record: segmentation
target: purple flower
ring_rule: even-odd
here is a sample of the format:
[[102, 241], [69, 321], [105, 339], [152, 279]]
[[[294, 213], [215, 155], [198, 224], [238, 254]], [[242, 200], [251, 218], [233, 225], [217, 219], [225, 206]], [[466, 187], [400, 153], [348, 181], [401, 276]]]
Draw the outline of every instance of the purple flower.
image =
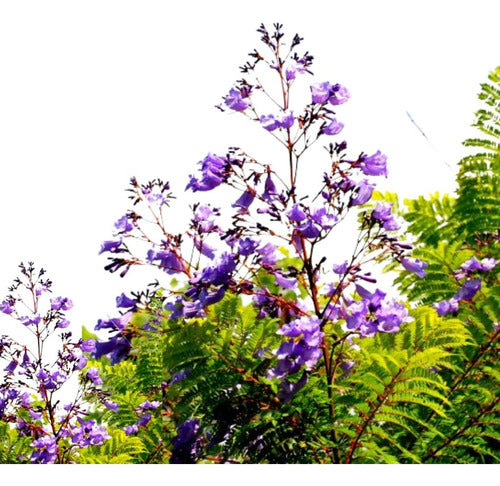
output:
[[378, 320], [378, 330], [384, 332], [397, 332], [401, 324], [409, 319], [408, 311], [403, 304], [398, 304], [394, 299], [385, 299], [380, 302], [380, 307], [376, 310], [375, 315]]
[[153, 410], [158, 408], [162, 405], [160, 401], [155, 401], [151, 402], [147, 400], [143, 402], [135, 409], [135, 413], [139, 414], [148, 409]]
[[193, 240], [194, 245], [199, 252], [203, 255], [212, 260], [213, 259], [215, 258], [215, 248], [212, 247], [205, 242], [195, 237]]
[[372, 214], [373, 217], [381, 221], [385, 221], [392, 217], [392, 203], [382, 202], [378, 202], [377, 205]]
[[94, 339], [90, 338], [82, 341], [80, 346], [82, 351], [85, 352], [94, 353], [96, 350], [96, 342]]
[[341, 275], [345, 273], [346, 273], [348, 266], [348, 262], [346, 259], [342, 264], [336, 265], [334, 264], [332, 268], [334, 273]]
[[30, 417], [34, 420], [41, 420], [42, 418], [42, 413], [36, 412], [35, 411], [30, 409], [29, 412]]
[[281, 385], [281, 389], [279, 394], [279, 398], [285, 403], [289, 402], [292, 396], [305, 386], [308, 380], [307, 374], [305, 371], [297, 382], [292, 382], [286, 379], [282, 381]]
[[49, 374], [45, 370], [41, 369], [35, 374], [36, 377], [47, 390], [52, 390], [56, 388], [60, 385], [64, 383], [67, 377], [58, 371]]
[[454, 298], [458, 300], [471, 300], [474, 296], [481, 288], [481, 279], [468, 279], [459, 291], [455, 294]]
[[347, 327], [350, 330], [357, 330], [365, 323], [368, 312], [368, 307], [367, 302], [363, 300], [364, 301], [356, 301], [350, 304], [347, 308], [348, 313], [345, 318]]
[[493, 258], [483, 258], [481, 261], [482, 269], [483, 271], [487, 271], [491, 270], [497, 265], [498, 261]]
[[122, 239], [118, 239], [120, 240], [112, 240], [104, 241], [101, 246], [101, 248], [99, 254], [101, 254], [105, 252], [117, 253], [125, 251], [124, 248], [120, 248], [122, 244]]
[[307, 217], [305, 213], [300, 208], [299, 204], [294, 204], [291, 210], [289, 211], [288, 211], [287, 215], [291, 221], [295, 222], [299, 222], [303, 221]]
[[281, 113], [276, 117], [280, 127], [286, 129], [288, 129], [292, 127], [294, 123], [294, 118], [293, 111], [287, 110], [285, 110], [285, 111]]
[[392, 214], [392, 203], [379, 202], [373, 212], [372, 217], [382, 223], [383, 228], [389, 231], [394, 231], [400, 228], [399, 224], [394, 218]]
[[325, 82], [321, 83], [317, 83], [312, 85], [311, 86], [312, 99], [313, 103], [326, 103], [330, 97], [330, 91], [332, 87], [330, 82]]
[[464, 271], [469, 272], [475, 270], [482, 270], [483, 268], [480, 262], [477, 260], [475, 256], [474, 256], [460, 266]]
[[269, 377], [282, 379], [287, 375], [297, 372], [302, 365], [307, 370], [311, 370], [320, 358], [322, 353], [320, 347], [324, 334], [320, 329], [321, 321], [315, 316], [310, 317], [306, 316], [283, 325], [276, 333], [292, 339], [288, 339], [284, 340], [278, 350], [275, 352], [278, 358], [277, 366], [268, 372]]
[[35, 449], [30, 456], [31, 462], [35, 463], [48, 464], [52, 464], [56, 462], [58, 448], [56, 439], [53, 435], [48, 435], [40, 438], [32, 442], [31, 446]]
[[268, 172], [266, 178], [264, 187], [264, 191], [262, 195], [262, 198], [267, 201], [270, 202], [275, 198], [277, 194], [277, 190], [273, 180], [272, 179], [271, 174], [272, 173]]
[[345, 361], [340, 364], [340, 367], [343, 371], [346, 376], [349, 376], [353, 367], [355, 366], [355, 362], [353, 361]]
[[170, 380], [170, 385], [176, 384], [177, 383], [185, 379], [188, 375], [192, 373], [192, 370], [190, 369], [186, 369], [188, 370], [182, 370], [177, 373], [173, 376], [171, 382]]
[[202, 447], [202, 438], [200, 435], [200, 420], [196, 418], [194, 419], [189, 419], [182, 423], [177, 429], [177, 436], [172, 439], [172, 443], [174, 447], [170, 461], [173, 464], [192, 464], [196, 462], [201, 451]]
[[494, 268], [498, 262], [492, 258], [485, 258], [480, 261], [477, 260], [475, 256], [474, 256], [461, 265], [461, 270], [462, 269], [466, 272], [470, 272], [475, 270], [482, 271], [488, 271]]
[[339, 105], [345, 103], [350, 98], [350, 94], [348, 90], [343, 86], [339, 84], [336, 84], [330, 88], [330, 92], [329, 101], [332, 105]]
[[330, 123], [326, 125], [321, 128], [321, 133], [328, 135], [337, 135], [342, 130], [344, 126], [342, 122], [338, 122], [335, 118], [330, 121]]
[[311, 215], [312, 220], [318, 224], [323, 229], [328, 230], [332, 228], [337, 220], [335, 215], [328, 213], [326, 207], [321, 207], [321, 208], [314, 210]]
[[69, 327], [70, 323], [71, 322], [67, 319], [61, 319], [63, 320], [59, 320], [56, 325], [57, 328], [64, 329], [68, 327]]
[[61, 297], [57, 297], [57, 298], [50, 299], [51, 305], [51, 309], [54, 310], [68, 310], [72, 308], [73, 307], [73, 303], [70, 299]]
[[262, 115], [260, 118], [260, 122], [263, 127], [264, 128], [269, 131], [273, 131], [279, 128], [283, 128], [288, 129], [294, 124], [294, 120], [293, 111], [287, 110], [277, 115], [270, 114], [268, 115]]
[[86, 376], [91, 380], [94, 385], [102, 385], [103, 383], [102, 379], [99, 377], [98, 370], [97, 368], [92, 367], [88, 369], [87, 374]]
[[77, 444], [81, 449], [92, 445], [102, 445], [102, 443], [110, 437], [105, 428], [101, 426], [98, 426], [94, 420], [85, 421], [79, 418], [80, 426], [74, 428], [71, 432], [71, 439], [73, 444]]
[[41, 317], [38, 315], [37, 315], [33, 317], [26, 316], [20, 317], [20, 322], [25, 326], [34, 325], [38, 325], [41, 321]]
[[95, 330], [106, 329], [121, 331], [124, 329], [129, 322], [134, 312], [130, 311], [117, 318], [110, 319], [106, 321], [99, 318], [97, 325], [95, 326]]
[[450, 298], [452, 299], [444, 300], [438, 303], [434, 303], [433, 306], [436, 310], [439, 316], [443, 316], [450, 313], [459, 311], [458, 310], [458, 300], [454, 298]]
[[104, 402], [105, 407], [114, 412], [118, 412], [119, 404], [113, 401], [104, 400], [103, 404]]
[[133, 218], [132, 214], [127, 214], [123, 216], [117, 221], [116, 221], [114, 225], [118, 232], [119, 233], [127, 233], [133, 230], [136, 225], [136, 224]]
[[401, 259], [401, 263], [405, 269], [415, 274], [421, 278], [425, 277], [426, 274], [425, 269], [429, 264], [418, 259], [402, 257]]
[[317, 238], [320, 234], [321, 230], [314, 223], [311, 219], [309, 219], [306, 221], [301, 225], [297, 228], [302, 236], [309, 239], [313, 239]]
[[276, 264], [277, 260], [276, 252], [277, 246], [270, 242], [256, 249], [256, 251], [260, 256], [260, 260], [263, 265], [272, 265]]
[[18, 361], [14, 359], [3, 369], [8, 373], [11, 374], [14, 372], [18, 365]]
[[4, 313], [5, 314], [11, 314], [15, 311], [14, 310], [13, 304], [10, 303], [4, 300], [0, 305], [0, 311]]
[[249, 237], [247, 237], [238, 241], [238, 251], [240, 255], [244, 256], [248, 256], [252, 254], [257, 248], [259, 244], [259, 242]]
[[133, 424], [135, 425], [128, 426], [123, 429], [126, 435], [128, 436], [134, 434], [136, 434], [138, 431], [138, 426], [137, 424]]
[[386, 168], [387, 157], [379, 151], [371, 156], [362, 155], [360, 167], [363, 173], [366, 175], [376, 176], [383, 175], [387, 177], [387, 166]]
[[81, 355], [78, 359], [77, 363], [75, 364], [75, 368], [76, 370], [80, 370], [84, 368], [86, 365], [88, 361], [88, 359], [85, 355]]
[[98, 359], [105, 355], [109, 356], [111, 364], [115, 364], [119, 362], [128, 356], [132, 348], [129, 340], [121, 335], [117, 335], [112, 338], [106, 342], [96, 342], [96, 349], [94, 353], [95, 358]]
[[280, 123], [279, 122], [275, 117], [274, 115], [270, 114], [268, 115], [262, 115], [260, 118], [260, 122], [264, 129], [265, 129], [269, 131], [273, 131], [280, 127]]
[[233, 87], [225, 98], [225, 104], [231, 109], [235, 111], [243, 111], [250, 105], [249, 101], [245, 99], [247, 96], [243, 97], [241, 90]]
[[200, 191], [209, 191], [226, 181], [229, 176], [227, 169], [228, 164], [226, 159], [210, 153], [200, 162], [201, 166], [202, 177], [200, 181], [190, 175], [190, 181], [185, 189], [192, 189], [193, 192]]
[[219, 209], [213, 209], [207, 205], [200, 205], [195, 209], [194, 220], [197, 224], [198, 223], [197, 227], [201, 233], [206, 233], [210, 232], [216, 228], [215, 221], [209, 218], [219, 215]]
[[306, 70], [302, 63], [293, 62], [293, 63], [286, 67], [285, 72], [285, 76], [288, 81], [295, 79], [297, 73], [302, 74], [307, 71]]
[[354, 197], [351, 196], [350, 203], [351, 206], [362, 205], [364, 204], [371, 198], [375, 185], [368, 182], [368, 180], [362, 180], [357, 187], [357, 195]]
[[245, 211], [247, 210], [254, 200], [256, 194], [255, 190], [251, 189], [252, 188], [247, 188], [241, 195], [238, 199], [232, 206], [233, 207], [237, 207]]
[[145, 413], [141, 415], [137, 421], [136, 424], [138, 427], [145, 427], [150, 421], [152, 417], [152, 414], [148, 413]]
[[381, 289], [377, 289], [372, 293], [370, 292], [360, 285], [356, 283], [356, 291], [362, 298], [366, 300], [369, 306], [369, 310], [373, 311], [378, 308], [383, 299], [386, 297], [386, 293], [380, 290]]
[[137, 305], [137, 301], [134, 299], [127, 297], [123, 292], [120, 296], [116, 297], [116, 304], [117, 308], [133, 308]]
[[280, 287], [284, 289], [291, 289], [295, 287], [297, 283], [297, 279], [293, 278], [288, 279], [279, 273], [276, 273], [275, 276], [276, 280], [276, 284]]
[[177, 273], [185, 271], [184, 263], [174, 250], [167, 250], [155, 251], [154, 249], [150, 249], [147, 254], [147, 259], [150, 263], [159, 262], [160, 268], [164, 270], [167, 274], [171, 275]]

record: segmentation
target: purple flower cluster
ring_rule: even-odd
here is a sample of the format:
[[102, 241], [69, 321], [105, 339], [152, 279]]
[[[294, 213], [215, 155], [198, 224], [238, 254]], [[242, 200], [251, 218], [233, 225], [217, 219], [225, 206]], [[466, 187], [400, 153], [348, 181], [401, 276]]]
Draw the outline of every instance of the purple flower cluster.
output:
[[58, 447], [56, 437], [52, 435], [46, 435], [42, 437], [33, 441], [31, 445], [34, 449], [30, 457], [31, 462], [39, 464], [53, 464], [56, 462], [58, 453]]
[[81, 448], [85, 448], [92, 445], [101, 445], [106, 440], [110, 438], [110, 437], [105, 427], [100, 426], [93, 420], [87, 420], [87, 421], [80, 417], [77, 418], [79, 425], [75, 427], [71, 430], [71, 442]]
[[[91, 394], [99, 398], [101, 391], [96, 387], [102, 383], [95, 368], [89, 368], [76, 393], [78, 400], [66, 406], [60, 406], [58, 391], [74, 374], [82, 370], [87, 364], [87, 353], [95, 350], [95, 343], [93, 339], [72, 341], [72, 333], [66, 330], [70, 323], [64, 313], [73, 307], [73, 302], [65, 297], [51, 298], [49, 303], [44, 302], [43, 295], [51, 290], [51, 282], [42, 278], [45, 272], [41, 270], [37, 273], [31, 263], [27, 266], [21, 264], [21, 274], [9, 289], [11, 293], [3, 302], [2, 311], [23, 326], [34, 335], [36, 342], [32, 349], [6, 336], [0, 337], [0, 360], [7, 362], [5, 379], [0, 389], [0, 420], [15, 424], [19, 434], [33, 438], [31, 445], [33, 450], [29, 458], [32, 463], [48, 463], [61, 462], [66, 452], [75, 446], [86, 447], [90, 444], [100, 444], [108, 437], [105, 429], [96, 425], [92, 420], [87, 422], [82, 418], [87, 414], [82, 401]], [[60, 349], [52, 356], [47, 355], [45, 343], [54, 338], [60, 338]]]
[[273, 131], [279, 128], [288, 129], [292, 127], [294, 123], [294, 116], [292, 111], [287, 110], [277, 115], [270, 114], [268, 115], [262, 115], [260, 118], [260, 123], [265, 129], [269, 131]]
[[196, 463], [202, 451], [204, 440], [200, 428], [200, 420], [196, 418], [187, 420], [177, 427], [177, 435], [172, 440], [173, 447], [172, 455], [170, 459], [170, 463], [175, 464], [192, 464]]
[[301, 378], [297, 381], [291, 381], [287, 378], [302, 370], [311, 371], [322, 356], [321, 346], [324, 333], [320, 330], [321, 322], [316, 316], [307, 316], [294, 320], [282, 326], [276, 333], [289, 339], [284, 339], [281, 345], [275, 352], [277, 359], [277, 365], [268, 371], [268, 378], [272, 379], [276, 378], [280, 380], [282, 389], [281, 396], [286, 401], [290, 400], [291, 395], [304, 386], [307, 381], [307, 375], [303, 374]]
[[399, 229], [400, 225], [394, 217], [392, 213], [392, 203], [379, 202], [375, 208], [372, 213], [372, 218], [380, 223], [383, 228], [388, 231], [395, 231]]
[[341, 310], [346, 322], [346, 326], [349, 331], [357, 331], [363, 337], [372, 337], [378, 332], [394, 333], [398, 331], [401, 324], [410, 320], [408, 311], [404, 305], [396, 302], [394, 299], [388, 298], [384, 292], [378, 289], [371, 293], [360, 285], [356, 285], [356, 289], [362, 300], [351, 302], [346, 308]]
[[[108, 329], [112, 333], [116, 333], [107, 341], [98, 341], [94, 343], [94, 348], [91, 352], [93, 353], [94, 357], [98, 359], [103, 356], [107, 356], [110, 360], [112, 364], [116, 364], [129, 355], [131, 348], [131, 344], [130, 340], [127, 336], [127, 326], [132, 317], [133, 312], [129, 311], [119, 317], [106, 320], [99, 319], [94, 330]], [[125, 303], [121, 295], [117, 300], [117, 307], [124, 307]], [[134, 309], [138, 301], [133, 301]], [[132, 304], [132, 300], [126, 304]]]
[[146, 427], [152, 418], [152, 413], [145, 411], [148, 410], [154, 410], [158, 409], [161, 405], [161, 401], [151, 401], [146, 400], [139, 405], [135, 410], [135, 413], [138, 417], [137, 421], [133, 425], [127, 426], [123, 429], [126, 435], [132, 435], [137, 433], [141, 427]]
[[194, 192], [199, 191], [209, 191], [220, 185], [228, 180], [231, 174], [233, 164], [240, 165], [240, 161], [232, 159], [231, 157], [221, 157], [210, 153], [199, 163], [201, 166], [200, 170], [201, 174], [201, 178], [197, 180], [194, 176], [190, 175], [190, 180], [186, 188], [186, 189], [190, 189]]
[[225, 104], [231, 109], [235, 111], [243, 111], [247, 109], [250, 104], [249, 95], [250, 91], [243, 88], [234, 87], [230, 90], [229, 94], [225, 97]]
[[339, 84], [332, 84], [329, 82], [323, 82], [311, 85], [311, 89], [312, 99], [313, 103], [324, 104], [328, 102], [333, 105], [339, 105], [345, 103], [350, 97], [349, 91], [343, 86]]
[[323, 207], [312, 209], [305, 207], [304, 205], [294, 204], [291, 209], [287, 214], [290, 221], [294, 223], [297, 233], [305, 238], [312, 239], [319, 237], [322, 231], [327, 231], [333, 228], [338, 219], [335, 215], [328, 212], [327, 208]]
[[432, 305], [440, 316], [458, 312], [460, 301], [470, 301], [482, 287], [482, 280], [474, 276], [478, 273], [482, 273], [490, 271], [497, 265], [498, 261], [492, 258], [484, 258], [480, 261], [474, 256], [463, 263], [459, 269], [455, 271], [455, 277], [458, 281], [466, 279], [459, 289], [450, 299], [446, 299]]

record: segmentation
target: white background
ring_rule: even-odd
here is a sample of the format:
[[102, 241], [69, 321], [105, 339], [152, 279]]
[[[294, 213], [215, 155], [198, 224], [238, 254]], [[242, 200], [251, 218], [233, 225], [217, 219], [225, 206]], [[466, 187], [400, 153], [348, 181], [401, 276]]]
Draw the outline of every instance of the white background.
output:
[[[0, 1], [0, 298], [16, 274], [19, 261], [32, 260], [46, 268], [55, 283], [55, 293], [74, 299], [73, 322], [92, 328], [98, 318], [114, 316], [114, 297], [122, 291], [140, 288], [132, 273], [125, 281], [104, 272], [105, 258], [97, 256], [101, 241], [110, 237], [113, 224], [127, 209], [125, 189], [132, 174], [143, 180], [157, 176], [170, 181], [180, 196], [190, 174], [196, 170], [195, 163], [209, 151], [222, 152], [233, 144], [264, 154], [271, 149], [272, 138], [230, 115], [221, 114], [214, 107], [239, 76], [238, 67], [259, 41], [255, 31], [260, 23], [284, 22], [286, 32], [299, 33], [305, 38], [303, 46], [315, 56], [316, 81], [340, 82], [348, 87], [353, 97], [339, 112], [352, 153], [382, 151], [389, 156], [390, 177], [384, 187], [407, 197], [454, 190], [454, 174], [444, 162], [454, 167], [463, 153], [460, 144], [467, 135], [478, 103], [476, 97], [480, 84], [500, 61], [499, 25], [500, 11], [498, 1], [451, 2], [434, 0], [406, 1], [191, 1]], [[383, 478], [384, 484], [391, 484], [390, 477], [404, 478], [406, 484], [421, 483], [423, 471], [379, 470], [369, 469], [370, 480]], [[454, 474], [454, 484], [461, 484], [493, 471], [477, 468], [460, 477]], [[433, 143], [432, 147], [406, 117], [407, 110]], [[238, 477], [241, 484], [255, 484], [255, 471]], [[183, 221], [183, 214], [172, 214], [173, 225]], [[303, 470], [299, 482], [310, 477], [310, 469]], [[339, 469], [322, 471], [338, 478]], [[54, 484], [53, 468], [46, 479]], [[1, 315], [0, 327], [10, 323]], [[449, 480], [450, 469], [443, 470]]]
[[[499, 4], [494, 1], [455, 2], [437, 1], [215, 1], [175, 2], [159, 1], [19, 1], [0, 1], [0, 232], [0, 286], [2, 299], [21, 261], [31, 260], [47, 269], [55, 284], [54, 293], [71, 297], [76, 305], [70, 315], [75, 324], [93, 328], [97, 319], [115, 315], [114, 300], [119, 293], [142, 288], [132, 271], [124, 280], [104, 272], [105, 256], [97, 256], [102, 241], [111, 237], [113, 224], [129, 207], [125, 190], [132, 175], [144, 181], [155, 176], [170, 181], [181, 201], [188, 174], [196, 171], [196, 163], [210, 151], [222, 153], [233, 144], [260, 155], [274, 149], [275, 140], [236, 114], [223, 114], [214, 108], [240, 75], [238, 68], [258, 42], [257, 25], [282, 21], [288, 34], [300, 33], [305, 39], [302, 47], [315, 55], [315, 81], [341, 82], [351, 91], [351, 101], [339, 108], [338, 117], [346, 126], [343, 134], [349, 142], [351, 155], [379, 150], [388, 155], [390, 176], [380, 188], [398, 192], [403, 197], [454, 190], [454, 167], [462, 154], [461, 141], [469, 135], [480, 84], [500, 61], [498, 30]], [[185, 222], [188, 213], [173, 212], [172, 226]], [[407, 110], [430, 139], [430, 144], [409, 120]], [[306, 90], [312, 78], [300, 80]]]

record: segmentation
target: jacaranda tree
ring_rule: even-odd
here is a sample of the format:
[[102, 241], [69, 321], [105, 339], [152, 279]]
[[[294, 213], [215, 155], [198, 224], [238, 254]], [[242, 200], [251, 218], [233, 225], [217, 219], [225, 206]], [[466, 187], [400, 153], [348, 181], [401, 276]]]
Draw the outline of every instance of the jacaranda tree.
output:
[[[493, 112], [482, 111], [481, 125], [495, 140], [482, 146], [493, 152], [461, 164], [458, 197], [411, 201], [405, 213], [393, 195], [374, 192], [376, 178], [387, 176], [387, 159], [382, 153], [351, 155], [342, 137], [341, 106], [349, 100], [348, 88], [330, 81], [311, 82], [313, 55], [298, 51], [303, 40], [297, 35], [287, 40], [279, 23], [270, 31], [260, 25], [261, 49], [253, 51], [241, 69], [242, 76], [223, 98], [219, 110], [247, 118], [282, 147], [283, 160], [257, 160], [244, 148], [230, 147], [225, 154], [208, 154], [187, 182], [186, 191], [199, 195], [183, 232], [173, 233], [167, 220], [173, 196], [169, 183], [159, 179], [144, 183], [132, 178], [129, 192], [131, 206], [115, 223], [113, 237], [103, 243], [100, 252], [108, 255], [107, 271], [131, 277], [135, 266], [151, 266], [158, 279], [147, 288], [117, 297], [117, 317], [98, 321], [95, 334], [83, 328], [83, 338], [72, 342], [65, 313], [72, 305], [68, 298], [53, 297], [42, 312], [42, 302], [51, 284], [30, 265], [21, 267], [22, 274], [0, 307], [35, 336], [35, 351], [5, 335], [0, 342], [0, 357], [6, 361], [4, 381], [0, 389], [0, 414], [3, 430], [0, 452], [2, 462], [159, 463], [355, 463], [496, 462], [498, 400], [495, 394], [498, 372], [496, 361], [499, 307], [496, 271], [498, 146], [498, 83], [483, 89]], [[352, 220], [350, 213], [357, 217], [357, 235], [349, 256], [341, 257], [334, 246]], [[380, 288], [373, 274], [376, 263], [399, 272], [395, 288]], [[56, 398], [71, 375], [80, 375], [73, 400], [63, 403]], [[55, 333], [63, 339], [55, 360], [48, 360], [44, 342]], [[324, 144], [322, 177], [313, 181], [307, 167], [321, 164], [320, 144]], [[464, 212], [472, 208], [485, 217], [465, 224]], [[230, 207], [218, 207], [218, 193], [233, 199]]]

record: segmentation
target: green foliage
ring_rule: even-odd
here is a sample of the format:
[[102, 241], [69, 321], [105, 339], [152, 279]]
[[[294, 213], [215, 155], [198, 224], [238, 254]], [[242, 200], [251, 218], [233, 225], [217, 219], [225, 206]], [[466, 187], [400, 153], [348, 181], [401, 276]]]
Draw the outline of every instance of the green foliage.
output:
[[32, 441], [27, 437], [23, 437], [13, 428], [7, 423], [0, 423], [0, 464], [8, 464], [28, 462], [27, 459], [31, 453], [30, 442]]
[[[499, 200], [499, 169], [500, 153], [498, 144], [500, 129], [500, 67], [488, 76], [490, 82], [482, 85], [479, 97], [486, 106], [477, 112], [475, 125], [483, 137], [466, 140], [465, 145], [478, 151], [464, 158], [459, 164], [457, 197], [453, 199], [436, 194], [427, 199], [422, 197], [412, 201], [405, 201], [408, 209], [404, 216], [409, 223], [409, 232], [413, 234], [418, 246], [415, 255], [428, 262], [426, 279], [422, 279], [403, 271], [396, 280], [400, 289], [411, 300], [428, 304], [452, 297], [463, 283], [453, 274], [465, 262], [473, 256], [480, 260], [485, 257], [499, 259], [498, 242], [498, 230], [500, 221]], [[416, 453], [423, 462], [454, 462], [452, 463], [498, 462], [498, 424], [499, 400], [497, 395], [498, 385], [498, 324], [500, 320], [500, 291], [497, 267], [477, 276], [481, 278], [481, 289], [472, 300], [461, 302], [456, 316], [469, 336], [467, 343], [454, 353], [451, 363], [442, 369], [440, 375], [447, 387], [446, 400], [442, 400], [445, 416], [434, 410], [423, 416], [426, 425], [433, 428], [434, 432], [422, 426], [416, 437], [409, 442], [411, 452]]]

